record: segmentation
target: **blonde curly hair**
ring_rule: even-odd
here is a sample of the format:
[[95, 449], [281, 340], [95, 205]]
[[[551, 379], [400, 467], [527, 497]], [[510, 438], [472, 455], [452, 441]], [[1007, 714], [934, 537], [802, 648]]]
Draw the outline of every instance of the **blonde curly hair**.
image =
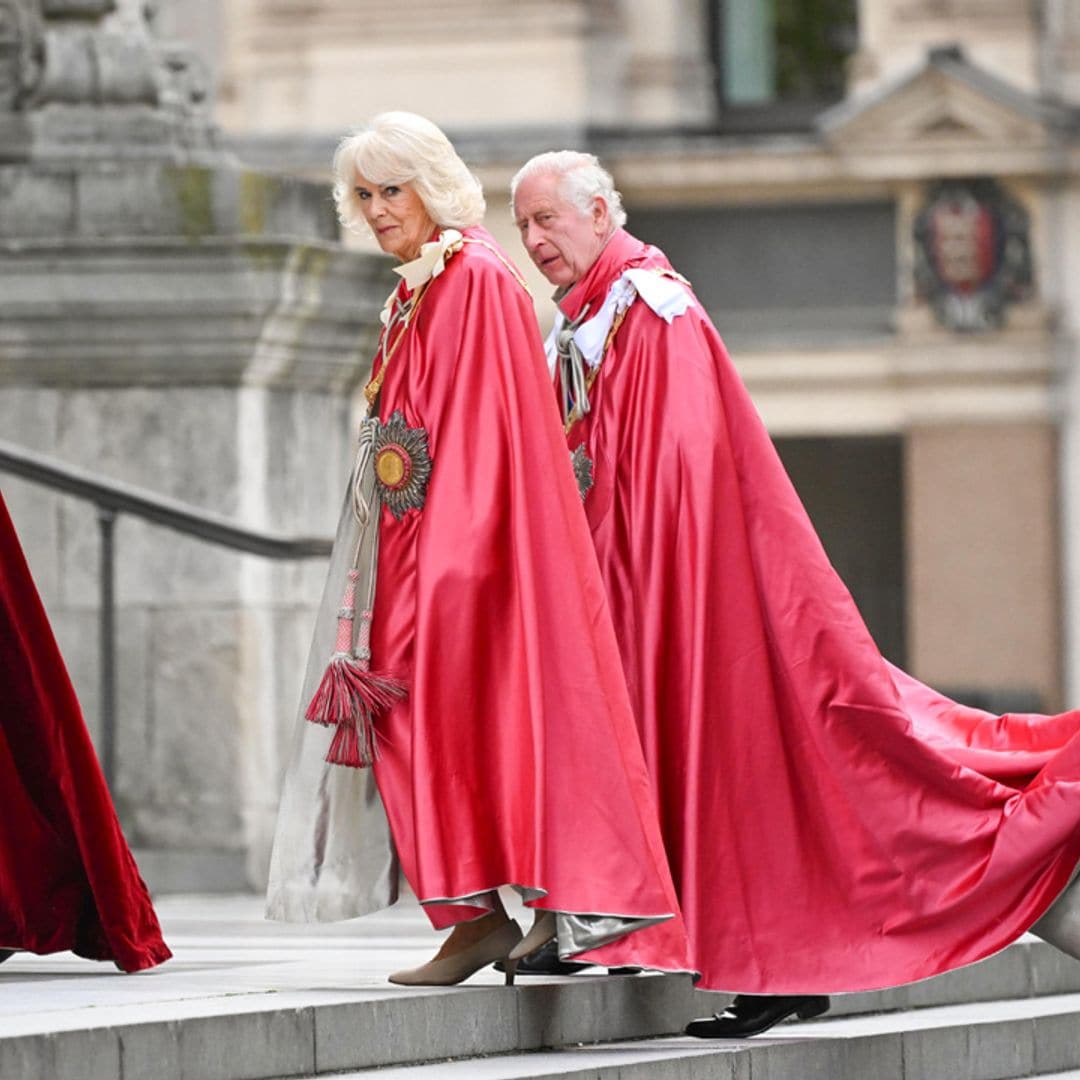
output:
[[356, 187], [357, 174], [378, 186], [411, 184], [421, 199], [431, 219], [441, 227], [463, 228], [481, 223], [486, 207], [481, 184], [461, 159], [443, 132], [432, 122], [416, 114], [400, 111], [380, 113], [364, 128], [342, 139], [335, 153], [333, 163], [333, 194], [340, 221], [346, 228], [357, 229], [365, 226]]

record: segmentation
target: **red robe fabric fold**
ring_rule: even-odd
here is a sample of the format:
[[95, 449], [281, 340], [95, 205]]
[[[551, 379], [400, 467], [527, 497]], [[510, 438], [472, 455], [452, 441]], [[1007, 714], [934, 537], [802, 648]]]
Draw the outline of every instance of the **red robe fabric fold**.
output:
[[159, 964], [172, 955], [165, 944], [148, 893], [122, 833], [75, 694], [6, 507], [0, 495], [0, 683], [4, 690], [0, 722], [0, 946], [44, 954], [68, 949], [93, 960], [112, 960], [124, 971], [133, 972]]
[[[658, 793], [662, 831], [703, 988], [778, 994], [867, 990], [922, 979], [990, 955], [1030, 928], [1064, 888], [1080, 857], [1080, 714], [994, 717], [953, 703], [885, 662], [828, 560], [716, 331], [697, 302], [667, 324], [638, 297], [618, 330], [590, 395], [592, 412], [570, 430], [569, 447], [586, 446], [596, 481], [584, 504], [604, 577], [644, 750]], [[627, 268], [670, 268], [663, 254], [619, 230], [588, 274], [559, 303], [567, 318], [598, 310], [612, 282]]]
[[[675, 914], [678, 910], [596, 561], [570, 470], [530, 299], [481, 229], [467, 229], [467, 242], [430, 284], [414, 321], [387, 368], [379, 406], [383, 422], [399, 409], [410, 426], [426, 429], [433, 467], [424, 505], [399, 519], [382, 507], [371, 666], [406, 680], [409, 697], [377, 721], [381, 750], [376, 777], [404, 873], [437, 928], [482, 914], [474, 904], [452, 902], [508, 883], [544, 891], [538, 906], [566, 912], [645, 916]], [[686, 968], [686, 938], [678, 916], [587, 954], [601, 963], [637, 962], [660, 968]]]

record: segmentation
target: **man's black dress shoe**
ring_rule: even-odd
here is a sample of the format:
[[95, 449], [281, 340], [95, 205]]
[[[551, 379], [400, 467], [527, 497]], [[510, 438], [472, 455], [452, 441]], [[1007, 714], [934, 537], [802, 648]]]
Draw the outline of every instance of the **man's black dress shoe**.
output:
[[[595, 965], [559, 959], [557, 940], [550, 940], [518, 961], [517, 975], [571, 975]], [[503, 965], [501, 961], [494, 963], [495, 970], [503, 970]]]
[[[562, 960], [558, 957], [557, 940], [551, 940], [518, 961], [516, 975], [571, 975], [596, 966], [588, 963]], [[641, 969], [637, 967], [617, 967], [608, 969], [608, 973], [614, 975], [640, 973]], [[498, 961], [493, 966], [500, 971], [504, 970], [502, 961]]]
[[685, 1034], [700, 1038], [743, 1038], [763, 1033], [781, 1021], [793, 1016], [804, 1020], [824, 1014], [831, 1004], [828, 996], [762, 996], [739, 994], [724, 1012], [711, 1017], [692, 1021], [685, 1029]]

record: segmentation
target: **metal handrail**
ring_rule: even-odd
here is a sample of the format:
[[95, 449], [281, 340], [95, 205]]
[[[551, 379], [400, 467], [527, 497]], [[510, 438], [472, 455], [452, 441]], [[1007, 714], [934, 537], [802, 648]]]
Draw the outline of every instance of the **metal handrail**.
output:
[[116, 514], [127, 513], [216, 545], [273, 559], [290, 559], [329, 555], [333, 540], [313, 537], [286, 537], [242, 526], [225, 517], [120, 481], [102, 479], [89, 472], [0, 439], [0, 469], [83, 500]]
[[217, 546], [272, 559], [298, 559], [328, 556], [334, 543], [328, 538], [304, 536], [288, 537], [239, 525], [227, 518], [137, 486], [100, 478], [89, 472], [0, 439], [0, 469], [28, 481], [96, 505], [101, 539], [100, 577], [101, 599], [100, 607], [101, 759], [106, 781], [112, 786], [115, 776], [116, 752], [116, 716], [115, 567], [114, 527], [118, 514], [128, 514]]

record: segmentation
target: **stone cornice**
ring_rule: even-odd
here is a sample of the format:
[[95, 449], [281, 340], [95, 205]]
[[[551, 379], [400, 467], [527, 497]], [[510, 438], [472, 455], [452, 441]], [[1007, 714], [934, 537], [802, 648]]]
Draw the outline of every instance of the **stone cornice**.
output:
[[973, 340], [929, 336], [922, 342], [906, 337], [872, 345], [835, 348], [740, 350], [735, 363], [773, 435], [866, 434], [900, 433], [920, 425], [950, 423], [987, 424], [1011, 421], [1058, 422], [1060, 410], [1058, 344], [1047, 332], [1006, 332]]
[[138, 385], [254, 385], [337, 393], [351, 390], [366, 372], [378, 329], [378, 308], [390, 286], [382, 259], [328, 245], [298, 241], [212, 238], [193, 244], [178, 240], [24, 240], [0, 244], [0, 384], [108, 387]]
[[315, 11], [291, 8], [286, 5], [265, 5], [267, 10], [259, 12], [249, 34], [261, 51], [290, 53], [315, 47], [338, 46], [361, 48], [370, 45], [439, 45], [460, 36], [462, 26], [468, 26], [470, 40], [518, 40], [524, 35], [581, 37], [591, 17], [584, 0], [514, 0], [514, 4], [493, 4], [485, 0], [448, 5], [440, 0], [409, 0], [406, 17], [389, 16], [385, 0], [322, 0]]

